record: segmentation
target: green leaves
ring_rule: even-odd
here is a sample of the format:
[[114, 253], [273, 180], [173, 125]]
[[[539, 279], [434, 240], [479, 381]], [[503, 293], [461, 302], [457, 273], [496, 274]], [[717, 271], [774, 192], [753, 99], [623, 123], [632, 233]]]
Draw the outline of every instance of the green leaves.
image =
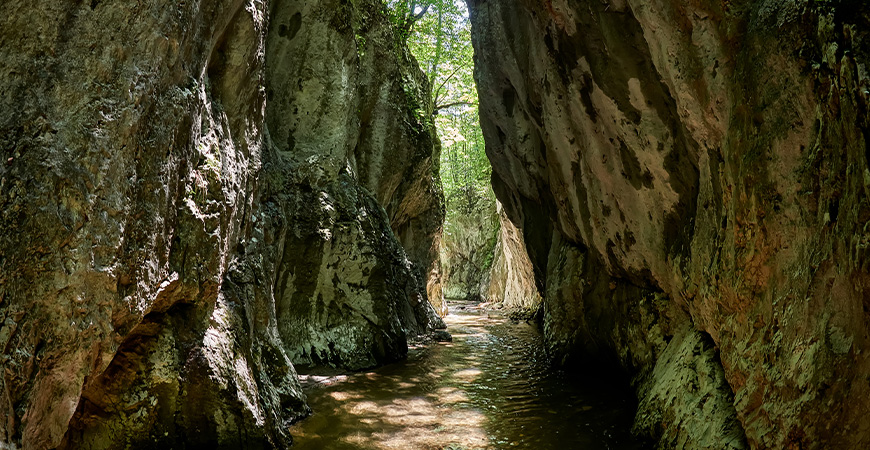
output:
[[479, 124], [477, 105], [451, 108], [448, 113], [436, 116], [436, 124], [442, 141], [441, 168], [442, 181], [448, 204], [448, 215], [455, 213], [467, 213], [473, 210], [481, 200], [493, 198], [490, 184], [491, 166], [486, 156], [482, 134]]
[[473, 48], [471, 42], [471, 26], [464, 0], [385, 0], [395, 25], [404, 32], [409, 47], [429, 80], [433, 114], [442, 143], [441, 164], [441, 176], [448, 205], [448, 221], [451, 214], [467, 212], [475, 208], [481, 200], [494, 198], [490, 185], [491, 167], [486, 155], [478, 114], [478, 98], [473, 75]]

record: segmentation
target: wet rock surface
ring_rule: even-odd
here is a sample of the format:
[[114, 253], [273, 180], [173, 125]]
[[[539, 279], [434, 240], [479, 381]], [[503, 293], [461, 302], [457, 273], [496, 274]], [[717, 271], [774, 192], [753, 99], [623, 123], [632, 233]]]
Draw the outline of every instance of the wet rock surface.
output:
[[[443, 325], [425, 299], [431, 264], [425, 251], [436, 246], [438, 213], [437, 171], [426, 161], [437, 160], [437, 141], [416, 108], [422, 75], [386, 27], [382, 9], [376, 3], [216, 1], [197, 2], [5, 2], [0, 8], [0, 155], [0, 444], [13, 447], [98, 449], [185, 446], [189, 448], [285, 448], [291, 444], [288, 425], [309, 413], [292, 362], [316, 361], [349, 367], [372, 366], [404, 356], [408, 338]], [[377, 190], [391, 182], [360, 175], [360, 160], [400, 148], [415, 155], [400, 161], [421, 187], [393, 186], [385, 196]], [[373, 145], [365, 134], [375, 124], [404, 123], [391, 145]], [[359, 105], [379, 92], [400, 90], [403, 103], [389, 96], [369, 101], [387, 111], [369, 116]], [[393, 57], [380, 74], [373, 61]]]
[[545, 333], [550, 354], [566, 363], [590, 357], [609, 359], [635, 371], [642, 408], [635, 428], [658, 438], [660, 448], [863, 448], [870, 445], [868, 330], [868, 241], [870, 158], [867, 154], [870, 12], [862, 2], [615, 0], [596, 2], [557, 0], [543, 2], [474, 0], [470, 2], [483, 126], [494, 171], [494, 188], [510, 219], [521, 229], [544, 297]]

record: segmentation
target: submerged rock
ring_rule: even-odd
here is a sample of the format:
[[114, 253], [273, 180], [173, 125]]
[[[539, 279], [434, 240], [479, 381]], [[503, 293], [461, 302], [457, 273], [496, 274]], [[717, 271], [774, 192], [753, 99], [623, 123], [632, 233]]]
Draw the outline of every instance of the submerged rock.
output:
[[561, 0], [538, 2], [470, 0], [483, 130], [494, 171], [493, 186], [509, 217], [521, 231], [544, 296], [545, 329], [550, 355], [565, 363], [595, 356], [618, 362], [636, 374], [641, 407], [635, 428], [658, 438], [660, 448], [864, 448], [870, 445], [870, 357], [868, 224], [870, 220], [868, 135], [870, 11], [866, 2], [619, 0], [596, 2]]

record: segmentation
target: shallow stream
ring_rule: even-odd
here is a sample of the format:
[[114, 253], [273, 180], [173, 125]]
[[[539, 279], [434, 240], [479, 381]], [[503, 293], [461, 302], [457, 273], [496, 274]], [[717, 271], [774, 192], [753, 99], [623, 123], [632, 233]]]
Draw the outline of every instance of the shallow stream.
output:
[[534, 325], [513, 322], [497, 312], [482, 310], [469, 303], [453, 303], [446, 321], [454, 341], [412, 349], [407, 360], [367, 372], [336, 376], [303, 375], [309, 402], [315, 413], [291, 429], [297, 449], [406, 449], [410, 450], [507, 449], [633, 450], [645, 448], [629, 434], [633, 412], [631, 398], [601, 377], [585, 376], [580, 380], [570, 373], [551, 367], [544, 354], [540, 333]]

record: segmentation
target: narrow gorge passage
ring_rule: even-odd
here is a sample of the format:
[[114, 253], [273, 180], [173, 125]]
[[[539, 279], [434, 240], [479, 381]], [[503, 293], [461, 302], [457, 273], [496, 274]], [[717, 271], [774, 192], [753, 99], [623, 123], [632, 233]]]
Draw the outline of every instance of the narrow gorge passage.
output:
[[[298, 448], [484, 449], [595, 448], [677, 450], [865, 450], [870, 448], [870, 2], [861, 0], [2, 0], [0, 4], [0, 450], [292, 450]], [[612, 389], [598, 361], [607, 361], [627, 376]]]
[[454, 342], [437, 343], [412, 349], [407, 360], [370, 371], [347, 375], [300, 374], [314, 415], [290, 428], [295, 440], [294, 448], [301, 450], [470, 449], [578, 450], [633, 450], [647, 448], [629, 434], [635, 407], [632, 394], [600, 367], [590, 366], [582, 375], [553, 368], [544, 352], [541, 334], [534, 324], [509, 320], [504, 313], [480, 308], [477, 302], [451, 301], [445, 320]]

